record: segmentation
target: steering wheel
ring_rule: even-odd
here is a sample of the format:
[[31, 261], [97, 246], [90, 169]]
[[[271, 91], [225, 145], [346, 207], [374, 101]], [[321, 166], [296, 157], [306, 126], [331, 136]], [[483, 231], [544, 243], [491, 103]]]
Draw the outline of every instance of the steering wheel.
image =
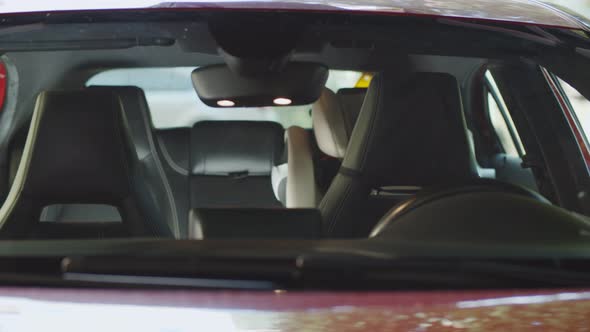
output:
[[370, 237], [374, 237], [380, 234], [386, 228], [402, 216], [407, 214], [425, 205], [434, 201], [455, 196], [473, 193], [504, 193], [520, 195], [547, 204], [552, 203], [540, 194], [534, 191], [521, 186], [490, 179], [479, 179], [465, 184], [456, 184], [444, 186], [436, 186], [421, 191], [414, 196], [396, 205], [384, 215], [371, 232]]

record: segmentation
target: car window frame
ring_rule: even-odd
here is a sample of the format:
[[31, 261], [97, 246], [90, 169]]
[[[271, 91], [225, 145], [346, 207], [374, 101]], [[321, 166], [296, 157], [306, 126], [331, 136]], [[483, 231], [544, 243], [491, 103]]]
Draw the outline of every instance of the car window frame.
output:
[[[579, 138], [581, 145], [582, 153], [588, 152], [588, 157], [590, 157], [590, 137], [590, 132], [586, 132], [583, 127], [579, 120], [576, 109], [571, 102], [569, 97], [561, 83], [564, 80], [562, 80], [554, 74], [548, 71], [547, 71], [550, 76], [555, 84], [556, 91], [563, 100], [565, 108], [564, 112], [566, 116], [571, 117], [571, 126], [574, 133], [579, 134]], [[590, 172], [590, 164], [589, 167]]]
[[531, 168], [537, 180], [541, 194], [554, 203], [565, 209], [590, 216], [589, 194], [590, 178], [587, 165], [577, 143], [574, 135], [560, 106], [559, 100], [547, 80], [547, 76], [543, 72], [544, 67], [538, 63], [522, 61], [508, 63], [496, 64], [490, 69], [512, 117], [519, 130], [526, 152], [524, 164]]
[[490, 71], [485, 71], [483, 82], [484, 90], [484, 103], [486, 103], [486, 114], [490, 127], [493, 131], [500, 147], [507, 153], [505, 146], [498, 134], [496, 127], [494, 125], [490, 115], [490, 110], [488, 104], [489, 102], [488, 95], [491, 95], [508, 130], [512, 145], [513, 145], [519, 157], [522, 159], [526, 154], [522, 141], [504, 100], [501, 95]]
[[587, 175], [590, 176], [590, 145], [586, 136], [578, 120], [572, 105], [563, 88], [559, 82], [559, 78], [549, 70], [541, 66], [541, 70], [553, 94], [556, 99], [570, 129], [575, 138], [576, 143], [583, 160], [584, 160], [586, 167]]

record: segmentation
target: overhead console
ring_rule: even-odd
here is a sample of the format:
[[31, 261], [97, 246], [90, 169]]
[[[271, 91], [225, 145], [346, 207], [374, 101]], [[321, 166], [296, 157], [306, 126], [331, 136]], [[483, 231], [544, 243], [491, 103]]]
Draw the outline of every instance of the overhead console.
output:
[[309, 62], [292, 62], [290, 59], [304, 30], [299, 22], [264, 16], [234, 14], [222, 19], [210, 19], [209, 29], [218, 46], [218, 51], [226, 64], [201, 67], [195, 70], [192, 75], [192, 82], [200, 99], [206, 104], [213, 107], [250, 107], [304, 105], [312, 103], [318, 99], [328, 77], [328, 68], [322, 64]]
[[289, 63], [280, 72], [254, 76], [244, 76], [232, 71], [228, 65], [217, 65], [197, 68], [192, 74], [192, 82], [199, 97], [206, 105], [214, 107], [252, 107], [275, 106], [308, 105], [312, 103], [318, 99], [328, 77], [328, 68], [318, 64], [310, 63]]
[[231, 70], [240, 76], [253, 77], [259, 77], [274, 73], [283, 72], [305, 29], [300, 21], [277, 16], [257, 15], [249, 14], [245, 15], [236, 13], [212, 17], [209, 21], [209, 31], [218, 44], [218, 51]]

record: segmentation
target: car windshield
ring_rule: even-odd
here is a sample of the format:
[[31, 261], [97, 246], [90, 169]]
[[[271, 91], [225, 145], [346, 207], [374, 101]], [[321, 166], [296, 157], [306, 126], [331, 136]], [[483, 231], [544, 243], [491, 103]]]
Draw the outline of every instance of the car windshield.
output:
[[316, 289], [378, 290], [557, 287], [587, 287], [590, 282], [590, 100], [590, 29], [587, 21], [561, 7], [524, 0], [438, 2], [397, 0], [164, 2], [155, 0], [26, 2], [5, 0], [0, 3], [0, 198], [0, 279], [29, 285], [132, 286], [265, 290]]

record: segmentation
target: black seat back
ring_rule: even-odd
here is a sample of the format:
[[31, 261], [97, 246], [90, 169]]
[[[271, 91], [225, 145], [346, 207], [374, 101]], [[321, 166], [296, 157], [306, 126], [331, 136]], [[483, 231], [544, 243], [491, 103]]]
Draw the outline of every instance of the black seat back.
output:
[[377, 75], [372, 81], [357, 121], [341, 167], [320, 205], [328, 236], [341, 237], [353, 237], [366, 236], [377, 220], [367, 220], [366, 204], [372, 189], [388, 185], [420, 187], [464, 181], [476, 177], [476, 172], [471, 163], [458, 83], [452, 75], [439, 73], [403, 73], [387, 71]]
[[284, 130], [279, 124], [271, 122], [233, 121], [205, 121], [196, 123], [192, 129], [190, 141], [190, 200], [192, 208], [218, 208], [225, 207], [262, 208], [283, 207], [274, 194], [271, 179], [271, 171], [274, 166], [281, 163], [283, 158], [284, 140]]
[[146, 98], [143, 91], [139, 87], [125, 86], [98, 86], [89, 88], [93, 90], [111, 92], [120, 98], [129, 129], [129, 133], [135, 153], [139, 162], [138, 167], [145, 186], [145, 191], [141, 193], [143, 200], [151, 202], [149, 208], [152, 214], [168, 226], [170, 234], [178, 238], [185, 238], [187, 233], [188, 209], [184, 201], [188, 200], [188, 185], [185, 185], [189, 178], [185, 177], [180, 181], [172, 182], [171, 176], [163, 159], [163, 155], [153, 131], [151, 118]]
[[[44, 237], [39, 221], [42, 209], [46, 206], [54, 204], [102, 204], [115, 206], [119, 210], [127, 235], [142, 236], [162, 236], [168, 233], [162, 222], [149, 212], [150, 202], [142, 200], [141, 193], [145, 192], [145, 183], [141, 180], [137, 157], [131, 144], [126, 121], [119, 98], [108, 91], [81, 90], [68, 91], [42, 92], [38, 98], [31, 127], [17, 176], [19, 180], [13, 184], [14, 195], [8, 198], [4, 213], [2, 233], [9, 237]], [[93, 236], [84, 232], [85, 226], [76, 226], [82, 233], [71, 233], [66, 236]], [[105, 233], [98, 227], [98, 235]]]

